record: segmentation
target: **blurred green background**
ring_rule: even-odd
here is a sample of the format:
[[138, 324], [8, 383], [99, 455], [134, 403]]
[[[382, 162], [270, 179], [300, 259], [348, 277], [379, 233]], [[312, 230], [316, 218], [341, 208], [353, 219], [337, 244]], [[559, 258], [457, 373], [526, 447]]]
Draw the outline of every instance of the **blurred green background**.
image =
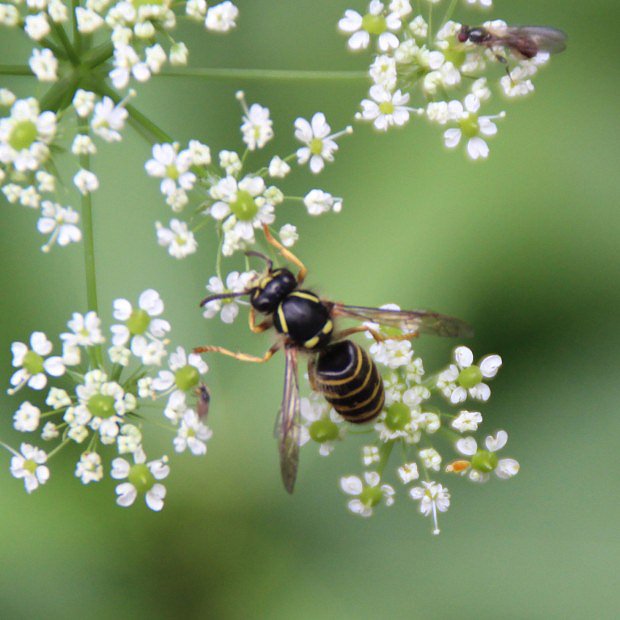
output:
[[[350, 516], [337, 486], [337, 475], [359, 470], [356, 442], [344, 444], [330, 460], [305, 449], [296, 494], [291, 498], [281, 489], [272, 429], [282, 387], [282, 358], [260, 368], [213, 357], [209, 377], [214, 402], [209, 422], [215, 432], [206, 459], [174, 456], [164, 512], [152, 514], [139, 502], [128, 511], [115, 506], [112, 480], [84, 488], [73, 475], [74, 458], [55, 463], [50, 483], [29, 497], [8, 473], [8, 455], [2, 455], [4, 475], [0, 476], [0, 617], [5, 618], [377, 618], [616, 618], [619, 614], [619, 421], [618, 338], [620, 200], [618, 124], [620, 4], [611, 0], [496, 0], [493, 15], [509, 22], [554, 25], [569, 32], [569, 49], [539, 76], [534, 98], [509, 105], [487, 163], [472, 164], [460, 153], [445, 153], [438, 130], [413, 121], [406, 129], [378, 136], [365, 126], [343, 141], [336, 160], [318, 179], [305, 172], [296, 175], [288, 188], [297, 195], [318, 186], [345, 198], [343, 213], [311, 220], [292, 207], [289, 221], [299, 224], [302, 240], [296, 250], [311, 268], [309, 283], [330, 297], [369, 306], [394, 301], [405, 307], [429, 307], [464, 318], [476, 326], [475, 355], [496, 351], [505, 359], [490, 402], [483, 410], [487, 430], [506, 428], [510, 436], [509, 453], [522, 463], [521, 474], [511, 482], [475, 486], [453, 481], [453, 503], [436, 538], [405, 496], [369, 521]], [[94, 164], [104, 187], [94, 196], [100, 300], [106, 320], [114, 297], [134, 298], [149, 286], [163, 295], [175, 342], [189, 347], [209, 342], [260, 353], [269, 340], [250, 336], [243, 321], [231, 326], [203, 320], [196, 306], [213, 265], [214, 249], [203, 243], [200, 254], [175, 262], [154, 241], [153, 221], [170, 218], [155, 182], [142, 172], [151, 149], [129, 130], [121, 146], [103, 147]], [[160, 77], [143, 86], [137, 105], [181, 142], [195, 136], [217, 149], [239, 147], [236, 88], [271, 109], [277, 135], [272, 151], [286, 154], [293, 149], [293, 119], [323, 110], [334, 129], [347, 124], [367, 86], [362, 83], [205, 81]], [[188, 26], [183, 32], [195, 66], [312, 69], [364, 69], [368, 57], [349, 55], [335, 25], [346, 8], [364, 9], [364, 2], [239, 0], [240, 27], [228, 36], [213, 36]], [[73, 311], [85, 309], [81, 246], [42, 255], [33, 212], [3, 203], [0, 213], [2, 272], [0, 366], [5, 385], [10, 375], [10, 343], [38, 329], [57, 335]], [[429, 339], [418, 344], [430, 363], [444, 364], [453, 343]], [[15, 445], [20, 439], [9, 425], [16, 403], [2, 394], [2, 437]], [[32, 92], [25, 77], [5, 82], [22, 95]], [[170, 439], [163, 435], [151, 440], [150, 455], [163, 451]], [[4, 56], [10, 41], [3, 30], [0, 45]]]

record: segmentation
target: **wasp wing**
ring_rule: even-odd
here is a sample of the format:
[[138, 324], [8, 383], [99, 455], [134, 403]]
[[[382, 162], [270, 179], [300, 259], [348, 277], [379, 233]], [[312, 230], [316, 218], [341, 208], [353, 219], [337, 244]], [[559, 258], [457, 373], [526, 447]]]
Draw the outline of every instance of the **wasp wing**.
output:
[[473, 329], [465, 322], [456, 318], [428, 311], [411, 311], [344, 305], [336, 303], [333, 307], [333, 314], [363, 321], [370, 321], [389, 326], [396, 327], [405, 331], [411, 331], [447, 337], [473, 337]]
[[276, 426], [276, 435], [278, 439], [281, 473], [283, 482], [287, 492], [293, 493], [298, 468], [300, 447], [300, 402], [297, 373], [297, 349], [288, 346], [285, 350], [285, 376], [282, 402]]
[[554, 53], [560, 53], [566, 49], [567, 34], [560, 30], [555, 28], [542, 26], [522, 26], [518, 27], [510, 27], [506, 29], [506, 36], [516, 43], [520, 40], [530, 40], [534, 42], [539, 51]]

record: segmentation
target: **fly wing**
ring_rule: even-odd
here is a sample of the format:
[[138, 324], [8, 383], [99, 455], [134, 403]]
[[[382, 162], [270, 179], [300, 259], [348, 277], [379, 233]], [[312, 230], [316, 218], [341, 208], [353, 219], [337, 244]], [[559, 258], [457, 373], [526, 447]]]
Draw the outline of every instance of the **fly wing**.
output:
[[290, 347], [285, 349], [285, 377], [282, 401], [276, 427], [276, 435], [278, 439], [281, 473], [283, 482], [287, 492], [293, 493], [298, 468], [300, 447], [300, 401], [297, 374], [297, 349]]
[[560, 53], [566, 49], [567, 34], [560, 30], [555, 28], [542, 26], [522, 26], [520, 27], [509, 27], [506, 32], [506, 36], [514, 40], [530, 40], [534, 42], [539, 51], [554, 53]]
[[407, 331], [413, 331], [417, 333], [423, 333], [446, 337], [473, 337], [473, 329], [465, 322], [456, 318], [428, 311], [409, 311], [345, 305], [336, 303], [333, 307], [333, 314], [359, 320], [375, 322]]

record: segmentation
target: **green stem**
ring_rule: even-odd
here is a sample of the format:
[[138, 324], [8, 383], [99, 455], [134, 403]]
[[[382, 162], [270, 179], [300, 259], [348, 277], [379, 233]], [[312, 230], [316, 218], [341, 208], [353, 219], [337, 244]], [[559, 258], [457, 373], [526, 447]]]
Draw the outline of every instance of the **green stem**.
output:
[[[125, 108], [128, 112], [130, 116], [130, 122], [147, 140], [153, 143], [162, 142], [170, 143], [175, 142], [171, 136], [133, 106], [125, 104]], [[119, 93], [102, 82], [98, 82], [95, 87], [99, 94], [108, 96], [117, 104], [123, 99]]]
[[57, 447], [47, 454], [47, 461], [48, 461], [61, 450], [72, 440], [68, 438], [61, 442]]
[[44, 38], [39, 41], [42, 47], [50, 49], [58, 59], [67, 59], [68, 55], [63, 48], [57, 45], [48, 38]]
[[73, 36], [74, 46], [77, 53], [81, 55], [82, 47], [82, 40], [81, 35], [78, 29], [78, 23], [76, 13], [76, 9], [80, 7], [80, 0], [72, 0], [72, 20]]
[[452, 1], [447, 10], [444, 16], [440, 27], [446, 24], [451, 18], [458, 2], [458, 0], [452, 0]]
[[112, 57], [114, 48], [111, 42], [107, 42], [95, 48], [85, 55], [83, 59], [82, 64], [92, 69], [100, 65]]
[[52, 31], [56, 34], [58, 38], [61, 42], [68, 56], [72, 63], [76, 66], [79, 64], [80, 60], [78, 55], [73, 48], [72, 44], [63, 27], [59, 24], [52, 22]]
[[217, 79], [232, 79], [286, 81], [332, 81], [355, 80], [368, 80], [368, 72], [360, 71], [316, 71], [294, 70], [273, 70], [255, 69], [183, 67], [181, 68], [168, 68], [156, 75], [166, 77], [199, 77]]
[[389, 441], [379, 448], [380, 452], [380, 461], [377, 468], [377, 473], [382, 477], [385, 468], [387, 464], [393, 448], [395, 441]]
[[[93, 220], [92, 209], [92, 199], [90, 193], [81, 196], [82, 216], [82, 225], [84, 237], [84, 253], [86, 282], [87, 304], [88, 310], [99, 314], [98, 305], [96, 279]], [[79, 158], [81, 167], [86, 170], [90, 170], [90, 154], [82, 154]], [[81, 125], [80, 131], [88, 136], [88, 126]]]
[[32, 71], [29, 66], [13, 65], [0, 65], [0, 75], [25, 76], [32, 76], [34, 75]]

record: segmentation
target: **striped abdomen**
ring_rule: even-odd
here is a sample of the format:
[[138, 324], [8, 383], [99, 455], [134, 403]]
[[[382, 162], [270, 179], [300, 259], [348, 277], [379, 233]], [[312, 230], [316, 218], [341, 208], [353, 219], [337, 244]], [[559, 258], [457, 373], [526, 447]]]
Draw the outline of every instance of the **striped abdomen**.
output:
[[313, 389], [323, 394], [326, 399], [338, 413], [351, 423], [361, 423], [369, 421], [378, 416], [383, 407], [385, 398], [382, 379], [375, 364], [365, 350], [352, 341], [345, 340], [326, 346], [309, 364], [309, 375]]

